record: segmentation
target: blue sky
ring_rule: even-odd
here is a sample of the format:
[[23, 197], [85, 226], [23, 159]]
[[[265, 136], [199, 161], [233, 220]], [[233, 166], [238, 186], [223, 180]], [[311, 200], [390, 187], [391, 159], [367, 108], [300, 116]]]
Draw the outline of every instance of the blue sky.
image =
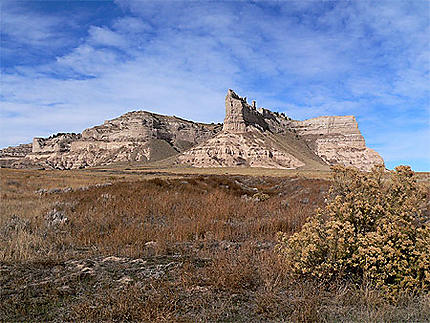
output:
[[368, 146], [380, 152], [389, 168], [402, 164], [408, 164], [418, 171], [430, 171], [430, 1], [347, 2], [287, 1], [138, 1], [119, 0], [115, 1], [1, 1], [1, 76], [0, 147], [30, 142], [33, 136], [46, 136], [58, 132], [78, 132], [129, 111], [142, 109], [204, 122], [222, 122], [224, 115], [224, 98], [228, 87], [267, 108], [282, 112], [299, 120], [325, 115], [355, 115]]

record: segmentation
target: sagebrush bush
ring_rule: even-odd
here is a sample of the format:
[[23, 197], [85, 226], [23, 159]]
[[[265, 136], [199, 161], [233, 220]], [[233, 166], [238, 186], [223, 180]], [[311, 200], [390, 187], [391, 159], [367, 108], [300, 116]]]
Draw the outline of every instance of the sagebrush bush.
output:
[[325, 208], [317, 210], [315, 216], [310, 218], [301, 231], [289, 236], [283, 233], [279, 234], [277, 249], [291, 273], [296, 276], [327, 281], [338, 279], [346, 279], [368, 284], [386, 291], [388, 295], [395, 296], [402, 292], [428, 291], [430, 287], [430, 225], [427, 200], [429, 191], [418, 184], [409, 166], [400, 166], [388, 174], [383, 167], [375, 167], [371, 173], [364, 173], [352, 168], [337, 166], [333, 168], [334, 180]]

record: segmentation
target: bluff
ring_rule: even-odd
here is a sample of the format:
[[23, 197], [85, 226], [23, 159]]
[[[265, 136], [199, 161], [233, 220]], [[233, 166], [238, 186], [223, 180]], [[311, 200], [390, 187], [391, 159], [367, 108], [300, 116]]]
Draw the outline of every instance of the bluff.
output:
[[[166, 116], [144, 111], [132, 111], [112, 120], [106, 121], [101, 125], [86, 129], [81, 134], [67, 133], [61, 133], [45, 138], [34, 138], [32, 144], [25, 145], [25, 149], [20, 146], [7, 148], [0, 151], [0, 166], [13, 167], [17, 168], [38, 167], [50, 169], [71, 169], [105, 165], [121, 162], [146, 162], [164, 159], [182, 152], [216, 135], [221, 129], [221, 125], [197, 123], [172, 116]], [[15, 153], [16, 158], [11, 159]]]
[[340, 164], [348, 166], [353, 166], [365, 170], [369, 170], [376, 165], [385, 164], [382, 158], [375, 150], [366, 147], [365, 140], [359, 130], [357, 121], [354, 116], [325, 116], [301, 121], [291, 121], [289, 128], [306, 141], [311, 150], [328, 164]]
[[366, 147], [365, 141], [358, 128], [358, 124], [353, 116], [339, 116], [321, 117], [302, 121], [294, 120], [284, 115], [261, 108], [257, 108], [254, 100], [251, 106], [245, 98], [239, 97], [233, 90], [228, 90], [225, 101], [226, 114], [222, 132], [205, 142], [185, 152], [178, 157], [178, 162], [199, 167], [234, 167], [238, 166], [284, 168], [295, 168], [326, 169], [328, 165], [339, 164], [357, 167], [362, 170], [369, 170], [375, 165], [383, 164], [383, 159], [373, 150]]
[[371, 169], [374, 165], [383, 164], [383, 159], [373, 150], [367, 147], [354, 116], [327, 116], [301, 121], [293, 120], [284, 114], [257, 107], [255, 101], [250, 104], [232, 90], [228, 90], [225, 101], [225, 119], [223, 124], [206, 124], [189, 121], [173, 116], [166, 116], [144, 111], [132, 111], [112, 120], [106, 121], [101, 125], [86, 129], [81, 133], [61, 133], [45, 138], [34, 138], [32, 143], [0, 150], [0, 166], [17, 168], [32, 167], [59, 169], [70, 169], [131, 162], [149, 162], [170, 158], [174, 163], [198, 167], [259, 167], [293, 169], [297, 168], [323, 170], [334, 164], [353, 166], [366, 171]]
[[32, 144], [22, 144], [15, 147], [11, 147], [5, 148], [0, 150], [0, 166], [3, 167], [13, 167], [22, 160], [26, 157], [26, 155], [32, 152]]

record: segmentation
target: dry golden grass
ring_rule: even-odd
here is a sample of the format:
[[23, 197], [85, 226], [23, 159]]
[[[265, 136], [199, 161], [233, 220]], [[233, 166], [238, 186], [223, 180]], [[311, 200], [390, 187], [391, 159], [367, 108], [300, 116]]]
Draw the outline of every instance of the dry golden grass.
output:
[[[146, 242], [153, 241], [157, 242], [159, 252], [181, 248], [181, 243], [198, 240], [207, 241], [245, 241], [250, 237], [259, 240], [273, 240], [273, 234], [280, 230], [293, 231], [309, 214], [310, 208], [299, 204], [289, 207], [282, 206], [283, 197], [275, 196], [269, 201], [257, 203], [248, 201], [240, 197], [245, 194], [239, 187], [235, 187], [235, 182], [218, 177], [192, 178], [186, 181], [174, 180], [156, 180], [128, 183], [119, 183], [114, 186], [94, 192], [96, 199], [86, 199], [86, 193], [72, 193], [69, 198], [72, 201], [79, 201], [70, 214], [72, 223], [71, 235], [76, 242], [86, 246], [98, 246], [100, 251], [126, 253], [130, 256], [137, 256]], [[229, 189], [219, 189], [227, 185]]]
[[[212, 170], [144, 168], [122, 168], [108, 170], [60, 171], [1, 170], [0, 243], [0, 321], [60, 321], [221, 322], [322, 322], [347, 321], [351, 322], [426, 321], [430, 316], [429, 296], [410, 296], [395, 306], [384, 300], [379, 291], [338, 281], [329, 287], [290, 279], [273, 249], [278, 231], [293, 233], [298, 231], [305, 221], [324, 200], [324, 194], [330, 185], [325, 174], [286, 171], [236, 170], [240, 175], [223, 174], [226, 170]], [[63, 212], [69, 221], [58, 225], [50, 225], [45, 215], [54, 208]], [[70, 192], [38, 195], [35, 190], [72, 187]], [[253, 187], [270, 196], [266, 201], [255, 201]], [[102, 183], [113, 183], [109, 186], [94, 186]], [[87, 186], [86, 190], [77, 189]]]
[[253, 168], [245, 167], [221, 167], [203, 168], [187, 167], [182, 165], [174, 166], [166, 166], [161, 163], [154, 163], [139, 165], [115, 165], [96, 167], [92, 169], [95, 172], [99, 171], [114, 172], [119, 172], [127, 174], [151, 174], [155, 173], [159, 175], [176, 175], [180, 176], [189, 175], [231, 175], [254, 176], [287, 177], [301, 177], [319, 179], [330, 179], [330, 171], [316, 171], [312, 170], [290, 169]]
[[102, 177], [97, 174], [86, 173], [77, 171], [71, 172], [47, 171], [25, 170], [0, 169], [0, 185], [1, 190], [0, 201], [0, 226], [2, 235], [0, 239], [0, 260], [23, 260], [36, 259], [37, 257], [55, 254], [50, 243], [45, 238], [44, 232], [42, 232], [44, 214], [50, 209], [55, 201], [55, 198], [49, 197], [42, 197], [34, 192], [42, 188], [48, 189], [70, 187], [74, 188], [96, 184], [114, 180], [117, 180], [117, 176]]
[[[300, 185], [284, 180], [285, 189], [275, 188], [279, 180], [267, 179], [263, 185], [255, 185], [273, 196], [267, 201], [257, 203], [241, 197], [247, 193], [251, 198], [254, 193], [244, 190], [231, 178], [216, 176], [196, 177], [185, 180], [171, 179], [161, 179], [127, 182], [120, 181], [109, 187], [93, 187], [88, 190], [59, 194], [38, 195], [33, 192], [40, 187], [53, 187], [52, 181], [34, 176], [35, 182], [29, 182], [27, 174], [19, 183], [18, 175], [3, 177], [4, 186], [1, 221], [3, 228], [16, 216], [25, 223], [27, 230], [17, 230], [14, 237], [3, 240], [1, 260], [20, 260], [35, 259], [41, 255], [57, 257], [53, 249], [57, 244], [62, 249], [70, 245], [91, 249], [104, 254], [112, 253], [130, 256], [139, 256], [145, 249], [145, 242], [156, 241], [156, 253], [171, 252], [185, 248], [187, 242], [202, 241], [245, 241], [250, 237], [261, 241], [268, 240], [272, 241], [275, 233], [281, 230], [287, 232], [296, 230], [322, 199], [319, 189], [327, 190], [327, 183], [317, 180], [302, 180]], [[56, 232], [47, 231], [43, 224], [45, 214], [54, 207], [59, 210], [66, 212], [69, 223]], [[104, 178], [90, 176], [85, 178], [76, 176], [69, 179], [63, 177], [58, 187], [77, 187], [94, 184]], [[301, 193], [287, 197], [277, 195], [287, 193], [296, 187], [300, 187]], [[306, 194], [311, 204], [293, 203]], [[25, 250], [18, 251], [18, 245]], [[20, 184], [11, 185], [12, 181]], [[52, 173], [46, 175], [52, 178]], [[32, 248], [35, 254], [31, 255]]]

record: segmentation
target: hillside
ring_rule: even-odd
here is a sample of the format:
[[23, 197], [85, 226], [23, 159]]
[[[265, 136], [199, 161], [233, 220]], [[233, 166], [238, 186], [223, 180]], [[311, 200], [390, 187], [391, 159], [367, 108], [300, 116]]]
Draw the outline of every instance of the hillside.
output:
[[106, 121], [101, 125], [86, 129], [81, 133], [61, 133], [45, 138], [34, 138], [32, 143], [0, 150], [0, 166], [18, 168], [73, 169], [134, 162], [143, 163], [164, 160], [171, 165], [184, 165], [194, 167], [255, 167], [266, 168], [327, 170], [329, 165], [338, 164], [353, 166], [366, 171], [378, 164], [383, 164], [383, 159], [374, 151], [366, 147], [364, 139], [353, 116], [326, 116], [302, 121], [294, 120], [282, 114], [261, 108], [257, 108], [254, 100], [252, 105], [229, 89], [225, 100], [226, 116], [223, 125], [198, 123], [171, 116], [166, 116], [144, 111], [132, 111], [112, 120]]
[[198, 123], [171, 116], [166, 116], [144, 111], [132, 111], [112, 120], [106, 121], [101, 125], [86, 129], [81, 134], [61, 133], [45, 138], [34, 138], [32, 144], [25, 145], [25, 151], [22, 146], [6, 148], [0, 151], [0, 165], [4, 167], [23, 168], [72, 169], [83, 168], [123, 162], [146, 162], [160, 160], [175, 155], [188, 149], [217, 134], [221, 129], [221, 125]]
[[254, 100], [253, 105], [249, 105], [245, 98], [241, 98], [234, 91], [229, 90], [225, 100], [226, 114], [222, 132], [212, 138], [185, 152], [178, 157], [178, 161], [195, 167], [227, 167], [242, 166], [253, 167], [286, 168], [327, 169], [328, 165], [339, 164], [356, 167], [363, 170], [370, 170], [374, 165], [383, 164], [383, 159], [374, 151], [366, 147], [364, 139], [359, 130], [357, 122], [353, 116], [339, 116], [323, 117], [302, 121], [296, 121], [284, 115], [263, 108], [257, 109]]

